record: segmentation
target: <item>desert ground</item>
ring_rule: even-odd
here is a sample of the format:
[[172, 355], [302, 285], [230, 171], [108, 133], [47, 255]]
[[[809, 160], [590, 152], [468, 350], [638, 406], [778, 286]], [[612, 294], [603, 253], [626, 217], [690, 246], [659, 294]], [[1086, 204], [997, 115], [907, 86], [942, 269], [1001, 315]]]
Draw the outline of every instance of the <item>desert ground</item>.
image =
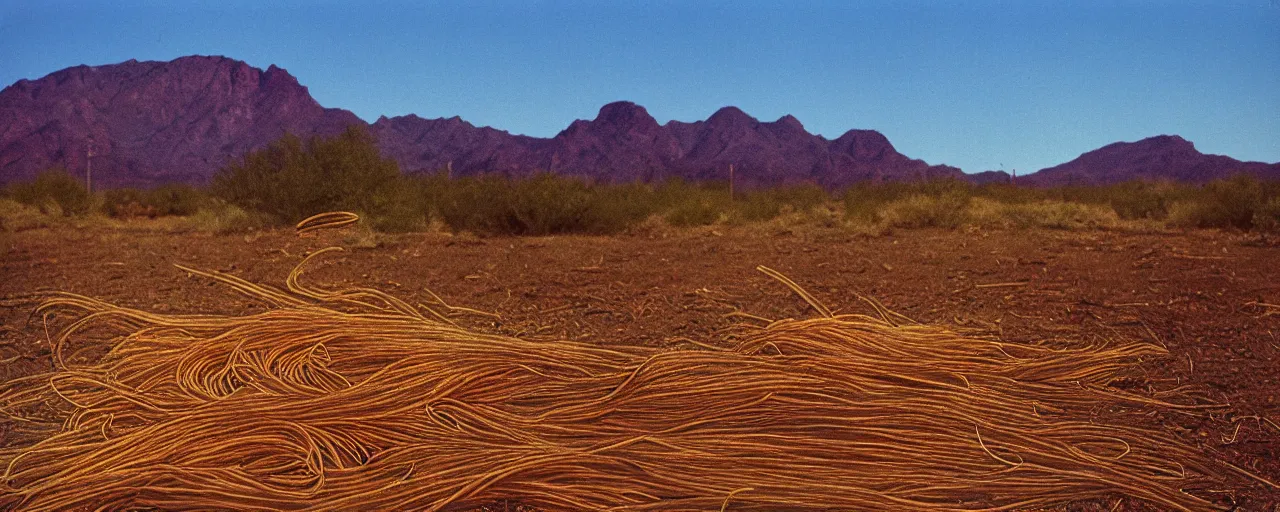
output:
[[[689, 340], [714, 342], [715, 334], [740, 322], [813, 316], [815, 312], [785, 286], [755, 270], [761, 265], [777, 269], [838, 312], [875, 313], [862, 296], [919, 322], [979, 332], [1015, 343], [1051, 339], [1072, 343], [1148, 341], [1168, 348], [1168, 356], [1148, 359], [1121, 386], [1137, 390], [1188, 386], [1205, 399], [1231, 406], [1217, 414], [1156, 414], [1147, 420], [1186, 442], [1273, 481], [1280, 481], [1280, 291], [1280, 239], [1211, 230], [1168, 233], [1034, 230], [904, 230], [880, 236], [861, 236], [833, 229], [752, 226], [643, 232], [607, 237], [488, 238], [440, 233], [364, 236], [337, 230], [304, 237], [285, 229], [226, 235], [169, 231], [141, 221], [113, 229], [44, 228], [0, 235], [0, 381], [52, 369], [45, 329], [31, 311], [50, 291], [72, 292], [148, 311], [240, 314], [260, 311], [262, 307], [228, 289], [178, 269], [175, 265], [227, 273], [257, 283], [279, 285], [305, 255], [325, 247], [342, 246], [347, 250], [322, 256], [310, 265], [303, 279], [320, 287], [370, 286], [416, 303], [453, 305], [458, 323], [478, 331], [541, 339], [582, 339], [604, 344], [677, 345]], [[1195, 490], [1228, 509], [1280, 511], [1280, 495], [1260, 485], [1239, 488]], [[1110, 501], [1068, 504], [1070, 510], [1147, 510], [1139, 503]], [[0, 417], [0, 448], [32, 443], [12, 433], [12, 423]], [[90, 359], [97, 353], [90, 348], [71, 357]], [[1098, 421], [1107, 421], [1113, 411], [1095, 410]], [[517, 508], [518, 504], [500, 502], [488, 509]]]

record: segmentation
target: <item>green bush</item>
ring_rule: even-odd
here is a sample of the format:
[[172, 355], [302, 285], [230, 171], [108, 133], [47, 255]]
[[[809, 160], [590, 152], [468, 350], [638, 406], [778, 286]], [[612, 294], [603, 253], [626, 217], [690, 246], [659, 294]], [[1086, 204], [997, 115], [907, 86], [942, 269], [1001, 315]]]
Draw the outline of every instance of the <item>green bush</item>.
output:
[[451, 180], [441, 176], [431, 178], [423, 188], [426, 206], [454, 231], [468, 231], [476, 233], [508, 233], [512, 232], [505, 209], [505, 203], [509, 202], [509, 195], [501, 178], [482, 177]]
[[102, 211], [109, 216], [117, 218], [125, 218], [141, 216], [157, 216], [153, 208], [149, 208], [145, 205], [144, 190], [131, 189], [112, 189], [104, 191], [102, 195], [103, 199]]
[[1173, 184], [1134, 181], [1110, 187], [1107, 191], [1111, 197], [1108, 202], [1118, 216], [1123, 219], [1143, 219], [1160, 220], [1167, 217], [1169, 206], [1179, 197], [1180, 187]]
[[1168, 219], [1169, 224], [1179, 227], [1204, 228], [1233, 228], [1245, 230], [1253, 229], [1256, 213], [1263, 210], [1263, 217], [1267, 217], [1266, 209], [1272, 199], [1280, 195], [1280, 183], [1272, 182], [1262, 182], [1252, 176], [1239, 175], [1229, 179], [1215, 181], [1207, 184], [1173, 204], [1170, 208]]
[[[495, 175], [453, 178], [442, 173], [405, 177], [394, 162], [381, 157], [369, 133], [354, 127], [338, 137], [306, 140], [289, 135], [223, 168], [207, 191], [177, 184], [149, 190], [119, 189], [101, 193], [102, 211], [115, 217], [187, 215], [198, 228], [221, 232], [244, 230], [269, 223], [294, 222], [320, 212], [343, 210], [359, 213], [370, 228], [385, 232], [418, 231], [440, 221], [453, 230], [497, 235], [606, 234], [625, 231], [655, 217], [674, 227], [766, 222], [786, 214], [785, 222], [835, 224], [831, 193], [813, 184], [744, 191], [731, 198], [727, 182], [689, 183], [676, 178], [659, 184], [597, 184], [574, 178], [541, 173], [521, 180]], [[966, 224], [991, 227], [1079, 229], [1158, 222], [1184, 227], [1280, 230], [1280, 182], [1263, 182], [1245, 175], [1197, 186], [1168, 183], [1132, 182], [1106, 186], [1020, 187], [1005, 183], [974, 186], [958, 179], [855, 184], [839, 193], [847, 226], [874, 228], [867, 232], [883, 232], [891, 228], [956, 227]], [[74, 178], [62, 171], [48, 171], [29, 182], [11, 185], [3, 193], [44, 216], [84, 215], [92, 210], [96, 199]]]
[[94, 207], [94, 199], [82, 182], [62, 169], [51, 169], [39, 173], [32, 181], [10, 184], [4, 194], [18, 202], [39, 208], [44, 214], [70, 216], [82, 216], [91, 212]]
[[710, 225], [731, 218], [733, 206], [729, 193], [727, 182], [690, 183], [680, 179], [672, 179], [664, 182], [655, 188], [651, 202], [653, 211], [661, 215], [668, 225], [679, 227], [689, 227]]
[[232, 163], [214, 177], [211, 189], [216, 196], [243, 208], [263, 213], [280, 222], [294, 223], [317, 213], [342, 210], [358, 212], [376, 224], [382, 216], [394, 213], [394, 206], [400, 198], [396, 189], [405, 185], [405, 180], [394, 161], [382, 158], [372, 136], [364, 128], [352, 127], [339, 136], [331, 138], [312, 138], [304, 142], [296, 136], [288, 135], [260, 150], [248, 153], [241, 161]]
[[208, 200], [196, 213], [184, 219], [196, 230], [221, 234], [248, 232], [265, 226], [268, 222], [262, 214], [248, 211], [219, 199]]
[[727, 183], [688, 183], [681, 180], [673, 180], [656, 185], [638, 184], [592, 184], [573, 178], [542, 174], [523, 179], [509, 179], [494, 175], [451, 179], [439, 173], [415, 178], [416, 202], [453, 230], [506, 235], [541, 235], [563, 233], [615, 233], [631, 228], [658, 214], [671, 226], [685, 227], [737, 221], [763, 222], [789, 211], [807, 211], [830, 201], [827, 192], [810, 185], [747, 192], [737, 201], [730, 200]]
[[1261, 231], [1276, 232], [1280, 232], [1280, 195], [1272, 198], [1262, 205], [1254, 212], [1253, 223], [1254, 228]]
[[168, 184], [147, 191], [146, 198], [147, 204], [156, 208], [159, 216], [188, 216], [195, 213], [207, 202], [208, 198], [204, 193], [189, 185], [183, 184]]
[[720, 221], [722, 217], [727, 218], [727, 213], [728, 208], [718, 201], [691, 199], [675, 204], [663, 217], [669, 225], [677, 227], [690, 227], [710, 225]]
[[1205, 186], [1206, 196], [1202, 203], [1203, 209], [1201, 213], [1205, 215], [1201, 220], [1201, 227], [1232, 227], [1242, 229], [1249, 229], [1253, 227], [1254, 213], [1264, 205], [1268, 199], [1262, 185], [1257, 179], [1247, 175], [1240, 175], [1229, 179], [1212, 182]]
[[652, 189], [643, 185], [591, 185], [579, 179], [544, 173], [521, 179], [511, 179], [494, 175], [451, 179], [437, 173], [416, 179], [418, 203], [421, 209], [440, 219], [453, 230], [502, 235], [545, 235], [567, 233], [590, 233], [603, 234], [620, 232], [640, 222], [652, 212]]
[[649, 185], [634, 183], [633, 184], [615, 185], [599, 188], [590, 212], [593, 219], [592, 228], [597, 233], [618, 233], [634, 227], [656, 213], [654, 195], [654, 189]]
[[882, 219], [881, 213], [883, 208], [889, 201], [877, 194], [868, 187], [857, 186], [847, 190], [843, 196], [844, 211], [846, 218], [857, 223], [868, 224], [879, 223]]
[[507, 219], [512, 234], [543, 235], [576, 232], [590, 232], [599, 230], [597, 215], [593, 208], [596, 204], [595, 193], [583, 182], [541, 173], [529, 179], [514, 181], [506, 194]]
[[415, 184], [406, 179], [401, 181], [401, 185], [383, 190], [379, 196], [375, 197], [373, 202], [376, 206], [371, 210], [377, 213], [368, 216], [363, 223], [377, 231], [391, 233], [398, 233], [422, 231], [428, 227], [429, 211], [426, 206], [421, 200], [421, 196], [415, 188]]
[[151, 217], [168, 216], [189, 216], [194, 214], [209, 200], [204, 193], [189, 185], [181, 184], [168, 184], [150, 190], [128, 189], [113, 189], [103, 192], [102, 212], [110, 216], [120, 218], [143, 216]]

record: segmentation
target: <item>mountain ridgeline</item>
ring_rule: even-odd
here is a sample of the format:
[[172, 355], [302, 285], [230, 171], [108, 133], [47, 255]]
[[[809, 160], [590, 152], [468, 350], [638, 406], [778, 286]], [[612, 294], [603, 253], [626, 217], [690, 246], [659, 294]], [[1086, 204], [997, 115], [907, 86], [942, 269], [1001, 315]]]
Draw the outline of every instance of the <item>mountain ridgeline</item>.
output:
[[[169, 183], [205, 184], [224, 165], [289, 133], [304, 137], [337, 135], [350, 125], [363, 126], [374, 136], [383, 155], [396, 161], [406, 173], [446, 170], [456, 176], [492, 173], [523, 177], [543, 170], [603, 182], [657, 181], [674, 177], [692, 181], [728, 179], [732, 164], [735, 183], [746, 188], [811, 182], [832, 189], [859, 182], [953, 177], [985, 182], [1009, 180], [1000, 171], [968, 175], [955, 167], [931, 164], [900, 154], [884, 135], [872, 130], [851, 130], [832, 140], [810, 133], [791, 115], [765, 123], [734, 107], [723, 107], [704, 121], [658, 123], [643, 107], [626, 101], [603, 105], [595, 119], [575, 121], [553, 138], [535, 138], [473, 125], [459, 118], [425, 119], [412, 115], [380, 119], [369, 125], [347, 110], [322, 107], [290, 73], [273, 65], [264, 71], [230, 58], [193, 56], [166, 62], [137, 62], [67, 68], [36, 80], [22, 80], [0, 91], [0, 183], [29, 179], [46, 168], [61, 167], [79, 172], [91, 157], [93, 181], [98, 187], [147, 186]], [[1085, 154], [1077, 159], [1018, 179], [1020, 183], [1039, 185], [1110, 183], [1138, 178], [1204, 182], [1239, 172], [1280, 178], [1280, 164], [1241, 162], [1224, 156], [1199, 154], [1191, 143], [1176, 136], [1160, 136], [1132, 143], [1116, 143]]]
[[729, 165], [735, 166], [735, 182], [749, 187], [807, 182], [834, 188], [865, 180], [916, 179], [963, 175], [958, 168], [932, 165], [899, 154], [884, 136], [871, 130], [852, 130], [832, 141], [809, 133], [790, 115], [773, 122], [761, 122], [734, 107], [722, 108], [705, 121], [689, 123], [673, 121], [661, 126], [643, 107], [625, 101], [605, 105], [594, 120], [577, 120], [551, 139], [516, 136], [489, 128], [477, 128], [457, 118], [432, 120], [409, 116], [380, 119], [371, 126], [385, 154], [409, 170], [451, 169], [462, 176], [487, 171], [519, 176], [539, 169], [604, 182], [656, 181], [675, 177], [691, 180], [728, 180]]

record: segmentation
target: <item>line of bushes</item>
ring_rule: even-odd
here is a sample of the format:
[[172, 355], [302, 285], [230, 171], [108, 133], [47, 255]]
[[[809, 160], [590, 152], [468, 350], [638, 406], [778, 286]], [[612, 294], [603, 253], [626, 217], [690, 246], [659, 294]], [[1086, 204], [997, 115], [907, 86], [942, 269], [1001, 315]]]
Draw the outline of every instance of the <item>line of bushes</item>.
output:
[[1226, 228], [1274, 231], [1280, 226], [1280, 182], [1261, 180], [1243, 174], [1201, 185], [1138, 181], [1102, 186], [1072, 186], [1048, 188], [1017, 187], [1006, 184], [975, 185], [959, 180], [856, 185], [844, 191], [842, 197], [847, 218], [854, 223], [883, 225], [890, 227], [954, 227], [964, 224], [991, 224], [1020, 227], [1036, 226], [1061, 228], [1115, 225], [1122, 221], [1149, 221], [1173, 227], [1198, 228]]
[[214, 178], [210, 193], [246, 210], [260, 212], [278, 223], [292, 223], [318, 212], [344, 210], [359, 212], [378, 231], [410, 231], [423, 229], [437, 221], [456, 231], [511, 235], [545, 235], [563, 233], [617, 233], [658, 215], [674, 226], [706, 225], [721, 222], [751, 222], [771, 219], [785, 212], [806, 210], [831, 201], [825, 192], [813, 185], [750, 192], [735, 200], [729, 198], [727, 184], [712, 183], [691, 184], [676, 180], [656, 185], [638, 184], [600, 185], [574, 178], [545, 174], [515, 179], [497, 175], [452, 178], [443, 173], [403, 176], [394, 161], [381, 157], [370, 134], [354, 127], [338, 137], [303, 140], [290, 135], [230, 165]]
[[729, 196], [727, 183], [688, 183], [677, 179], [657, 184], [592, 184], [579, 179], [548, 174], [538, 174], [528, 178], [512, 179], [499, 176], [483, 176], [452, 179], [440, 174], [408, 179], [409, 186], [419, 191], [419, 214], [439, 220], [454, 230], [501, 234], [540, 235], [563, 233], [617, 233], [656, 217], [675, 227], [767, 221], [787, 212], [802, 212], [830, 203], [830, 197], [819, 187], [808, 185], [753, 191], [734, 199]]
[[1016, 187], [1006, 184], [975, 185], [952, 179], [919, 182], [863, 183], [832, 194], [812, 184], [750, 191], [731, 197], [727, 183], [688, 183], [676, 179], [658, 184], [597, 184], [570, 177], [542, 174], [522, 178], [488, 175], [453, 178], [443, 173], [403, 175], [394, 161], [381, 157], [370, 134], [355, 127], [336, 137], [304, 140], [290, 135], [225, 167], [206, 189], [174, 184], [146, 190], [116, 189], [91, 195], [77, 179], [58, 169], [42, 173], [31, 181], [11, 184], [1, 193], [7, 199], [50, 216], [81, 216], [97, 212], [115, 218], [183, 216], [212, 231], [240, 230], [257, 226], [291, 224], [318, 212], [344, 210], [359, 212], [375, 230], [387, 232], [418, 231], [442, 224], [452, 230], [501, 235], [544, 235], [564, 233], [616, 234], [657, 218], [674, 227], [762, 222], [790, 214], [809, 221], [834, 222], [869, 230], [970, 225], [1013, 228], [1040, 227], [1068, 229], [1117, 226], [1128, 220], [1177, 227], [1280, 231], [1280, 182], [1261, 181], [1244, 175], [1199, 186], [1170, 183], [1131, 182], [1116, 185], [1045, 188]]
[[37, 209], [42, 214], [57, 217], [73, 217], [99, 213], [116, 218], [179, 216], [193, 215], [214, 200], [207, 192], [186, 184], [168, 184], [149, 189], [135, 189], [131, 188], [109, 189], [92, 195], [82, 182], [62, 169], [56, 168], [40, 173], [30, 181], [12, 183], [0, 192], [0, 196]]

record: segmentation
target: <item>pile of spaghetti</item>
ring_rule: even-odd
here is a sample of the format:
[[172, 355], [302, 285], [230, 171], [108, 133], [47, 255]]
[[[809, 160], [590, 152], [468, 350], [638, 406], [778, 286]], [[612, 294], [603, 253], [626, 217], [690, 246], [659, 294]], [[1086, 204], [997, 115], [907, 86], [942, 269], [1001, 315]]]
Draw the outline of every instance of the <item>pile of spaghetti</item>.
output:
[[[473, 332], [430, 310], [371, 289], [322, 290], [299, 283], [300, 265], [281, 290], [214, 273], [202, 273], [270, 304], [268, 311], [247, 316], [159, 315], [68, 294], [43, 304], [43, 314], [77, 312], [81, 315], [53, 338], [58, 370], [0, 385], [0, 410], [34, 433], [48, 423], [30, 412], [52, 404], [67, 412], [38, 444], [0, 452], [0, 507], [28, 510], [111, 509], [457, 510], [509, 499], [545, 510], [820, 510], [829, 509], [902, 510], [1022, 509], [1085, 499], [1135, 498], [1168, 510], [1200, 510], [1212, 504], [1182, 489], [1248, 479], [1250, 474], [1180, 442], [1158, 429], [1091, 422], [1090, 413], [1101, 408], [1195, 412], [1205, 408], [1180, 393], [1138, 395], [1107, 386], [1142, 357], [1162, 354], [1162, 348], [1143, 344], [1065, 348], [1006, 343], [903, 322], [895, 317], [835, 316], [817, 304], [820, 319], [779, 321], [711, 343], [663, 349], [567, 341], [533, 341]], [[64, 352], [96, 336], [111, 349], [90, 365], [64, 364]]]

